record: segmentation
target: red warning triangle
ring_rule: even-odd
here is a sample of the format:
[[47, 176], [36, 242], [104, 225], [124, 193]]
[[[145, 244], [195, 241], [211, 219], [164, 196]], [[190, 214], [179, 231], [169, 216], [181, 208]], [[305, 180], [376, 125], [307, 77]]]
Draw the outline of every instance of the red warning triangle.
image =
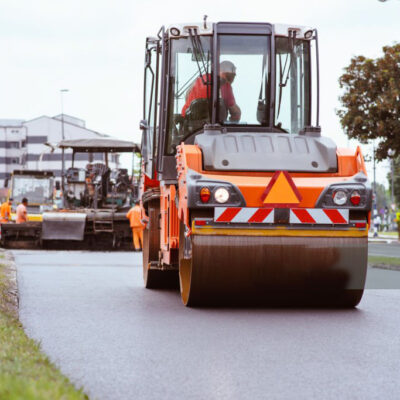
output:
[[295, 184], [293, 180], [287, 171], [277, 171], [273, 176], [271, 180], [265, 190], [261, 198], [264, 206], [271, 206], [279, 208], [285, 208], [289, 207], [296, 206], [302, 201], [302, 197]]

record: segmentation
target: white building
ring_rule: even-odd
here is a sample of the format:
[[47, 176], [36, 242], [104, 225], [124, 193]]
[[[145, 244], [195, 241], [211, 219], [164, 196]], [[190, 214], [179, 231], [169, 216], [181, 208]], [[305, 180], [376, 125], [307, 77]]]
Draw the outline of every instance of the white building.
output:
[[25, 162], [23, 155], [26, 151], [27, 128], [23, 125], [24, 121], [22, 120], [4, 119], [0, 121], [0, 187], [3, 187], [4, 179], [9, 176], [14, 169], [21, 168], [21, 162]]
[[[5, 119], [0, 119], [0, 187], [4, 186], [4, 180], [10, 176], [11, 172], [15, 169], [48, 170], [52, 170], [59, 179], [61, 176], [62, 156], [60, 148], [53, 150], [44, 143], [48, 143], [55, 145], [62, 140], [62, 125], [64, 128], [64, 139], [98, 138], [108, 136], [86, 128], [84, 120], [63, 114], [64, 123], [62, 123], [61, 114], [54, 117], [42, 116], [29, 121]], [[89, 154], [79, 153], [75, 155], [75, 161], [74, 166], [80, 168], [84, 168], [88, 162], [104, 162], [104, 158], [103, 154]], [[118, 159], [118, 155], [109, 155], [109, 165], [111, 169], [117, 167]], [[65, 170], [71, 166], [72, 152], [66, 150], [65, 155]]]

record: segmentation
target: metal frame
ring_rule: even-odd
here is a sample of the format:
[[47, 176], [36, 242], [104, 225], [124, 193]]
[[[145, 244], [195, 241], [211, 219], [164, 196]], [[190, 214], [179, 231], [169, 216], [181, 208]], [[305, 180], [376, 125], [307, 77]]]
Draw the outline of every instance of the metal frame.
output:
[[[156, 161], [157, 139], [157, 130], [158, 128], [157, 123], [158, 109], [157, 105], [158, 101], [159, 61], [160, 41], [159, 37], [155, 38], [149, 37], [146, 40], [146, 47], [145, 60], [144, 75], [143, 98], [143, 121], [147, 122], [143, 128], [143, 132], [142, 147], [144, 140], [149, 147], [149, 141], [151, 136], [152, 142], [151, 152], [148, 155], [148, 162], [151, 163], [149, 174], [152, 179], [155, 179], [156, 171], [155, 165]], [[152, 76], [152, 80], [149, 103], [149, 109], [146, 111], [147, 90], [147, 71], [150, 71]], [[156, 57], [156, 66], [155, 71], [152, 70], [151, 65], [151, 58], [150, 60], [150, 65], [147, 58], [155, 48], [155, 54], [152, 55]], [[151, 110], [154, 108], [152, 121], [150, 120], [151, 116]], [[148, 115], [145, 114], [148, 110]], [[145, 172], [148, 172], [147, 167]]]
[[[317, 29], [313, 29], [315, 34], [314, 36], [316, 44], [316, 64], [317, 72], [316, 70], [317, 76], [317, 85], [316, 114], [316, 127], [320, 126], [319, 122], [320, 106], [320, 81], [319, 60], [319, 50], [318, 37], [318, 33]], [[311, 79], [310, 77], [310, 81], [311, 83]]]
[[162, 46], [161, 47], [162, 58], [161, 63], [161, 76], [160, 109], [161, 110], [159, 118], [159, 139], [158, 143], [157, 166], [157, 171], [162, 174], [163, 160], [164, 150], [165, 146], [166, 134], [166, 127], [168, 118], [168, 104], [167, 100], [169, 92], [169, 49], [168, 36], [165, 32], [165, 27], [163, 26], [160, 31], [159, 34], [161, 41]]

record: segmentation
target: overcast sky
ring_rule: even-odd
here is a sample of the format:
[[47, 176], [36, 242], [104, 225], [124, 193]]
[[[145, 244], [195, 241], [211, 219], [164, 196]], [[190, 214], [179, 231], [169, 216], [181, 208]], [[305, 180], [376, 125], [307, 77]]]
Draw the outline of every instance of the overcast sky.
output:
[[[380, 56], [382, 46], [400, 41], [400, 0], [390, 0], [384, 3], [374, 0], [272, 0], [218, 1], [214, 0], [188, 1], [177, 0], [170, 2], [163, 0], [67, 0], [0, 0], [0, 118], [19, 118], [27, 120], [42, 115], [52, 116], [60, 113], [60, 89], [69, 88], [70, 92], [65, 94], [64, 113], [85, 119], [87, 127], [122, 139], [140, 141], [139, 121], [141, 117], [143, 74], [144, 46], [146, 36], [154, 36], [163, 24], [168, 25], [178, 22], [201, 21], [204, 14], [208, 15], [210, 21], [246, 21], [290, 23], [315, 27], [319, 29], [321, 62], [321, 124], [324, 134], [334, 138], [338, 145], [347, 146], [347, 140], [341, 129], [335, 110], [338, 106], [339, 87], [338, 79], [351, 57], [360, 54], [372, 57]], [[384, 163], [379, 169], [379, 180], [385, 180], [387, 167]]]

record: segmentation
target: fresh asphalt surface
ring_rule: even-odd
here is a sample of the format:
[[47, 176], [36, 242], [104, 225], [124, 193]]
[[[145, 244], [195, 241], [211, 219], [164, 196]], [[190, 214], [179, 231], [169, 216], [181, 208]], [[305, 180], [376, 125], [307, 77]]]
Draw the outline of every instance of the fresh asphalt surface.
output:
[[[92, 399], [106, 399], [318, 399], [398, 399], [400, 390], [400, 290], [367, 290], [358, 308], [350, 310], [192, 309], [182, 306], [178, 291], [156, 291], [143, 289], [141, 273], [141, 253], [124, 253], [33, 251], [13, 251], [17, 263], [20, 300], [20, 318], [29, 336], [40, 341], [45, 352], [77, 386], [82, 386]], [[394, 282], [400, 287], [400, 272], [370, 268], [368, 279], [369, 288]]]

